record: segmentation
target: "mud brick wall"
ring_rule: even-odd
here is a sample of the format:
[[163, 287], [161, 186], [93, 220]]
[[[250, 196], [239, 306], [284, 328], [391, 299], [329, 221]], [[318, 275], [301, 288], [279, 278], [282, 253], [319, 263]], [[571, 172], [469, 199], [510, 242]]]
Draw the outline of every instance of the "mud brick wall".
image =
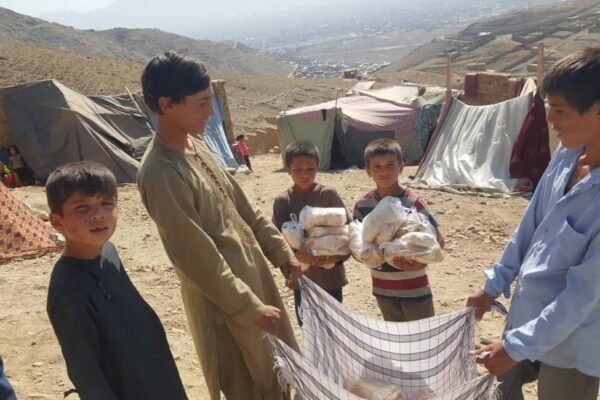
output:
[[10, 136], [10, 126], [4, 110], [4, 104], [2, 96], [0, 94], [0, 147], [7, 147], [14, 144]]
[[486, 72], [469, 73], [469, 75], [477, 75], [477, 93], [473, 96], [463, 96], [459, 99], [468, 104], [475, 105], [482, 105], [493, 104], [513, 98], [518, 94], [522, 81], [522, 77], [516, 77], [506, 73], [499, 73], [486, 71]]
[[267, 128], [263, 131], [256, 132], [256, 135], [246, 134], [246, 140], [251, 152], [251, 156], [254, 155], [266, 154], [269, 153], [269, 150], [276, 146], [280, 146], [279, 137], [279, 131], [275, 128]]

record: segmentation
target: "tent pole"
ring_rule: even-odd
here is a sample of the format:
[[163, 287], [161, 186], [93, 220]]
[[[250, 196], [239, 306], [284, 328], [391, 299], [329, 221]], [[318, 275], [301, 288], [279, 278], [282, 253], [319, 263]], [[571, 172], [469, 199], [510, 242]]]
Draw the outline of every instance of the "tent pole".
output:
[[537, 86], [540, 87], [544, 76], [544, 70], [543, 72], [544, 64], [543, 66], [544, 54], [544, 45], [545, 44], [541, 43], [538, 45], [537, 54], [537, 63], [536, 67], [537, 77]]
[[447, 56], [446, 75], [446, 84], [447, 92], [451, 92], [452, 90], [452, 54], [448, 52]]

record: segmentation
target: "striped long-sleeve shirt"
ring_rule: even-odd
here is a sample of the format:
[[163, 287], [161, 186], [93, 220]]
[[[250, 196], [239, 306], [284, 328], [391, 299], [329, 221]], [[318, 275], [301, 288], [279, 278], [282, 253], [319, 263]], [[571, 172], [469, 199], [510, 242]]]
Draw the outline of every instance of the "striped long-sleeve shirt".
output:
[[[380, 268], [371, 270], [373, 293], [377, 297], [398, 298], [404, 300], [424, 300], [432, 297], [427, 274], [425, 270], [417, 271], [403, 271], [385, 262]], [[403, 188], [402, 192], [396, 197], [400, 199], [403, 206], [409, 208], [414, 208], [419, 212], [425, 215], [434, 227], [438, 228], [438, 224], [427, 208], [425, 201], [421, 198], [412, 190], [408, 188]], [[375, 207], [381, 199], [374, 190], [362, 196], [356, 203], [353, 210], [353, 218], [362, 221]]]

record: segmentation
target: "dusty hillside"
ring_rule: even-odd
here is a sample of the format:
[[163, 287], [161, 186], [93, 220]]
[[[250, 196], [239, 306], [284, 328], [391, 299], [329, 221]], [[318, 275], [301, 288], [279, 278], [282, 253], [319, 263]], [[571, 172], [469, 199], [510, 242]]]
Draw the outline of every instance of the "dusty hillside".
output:
[[285, 76], [292, 70], [291, 66], [224, 43], [218, 43], [205, 40], [196, 40], [154, 29], [126, 29], [120, 28], [103, 31], [80, 30], [16, 13], [4, 8], [0, 8], [0, 41], [13, 42], [35, 47], [43, 47], [57, 49], [68, 49], [82, 54], [122, 59], [135, 62], [143, 62], [158, 53], [173, 49], [201, 58], [211, 70], [232, 73]]
[[[83, 55], [65, 50], [37, 48], [17, 44], [0, 42], [0, 88], [24, 83], [33, 80], [56, 79], [85, 94], [108, 94], [125, 93], [125, 86], [132, 90], [141, 90], [140, 77], [144, 64], [102, 57]], [[270, 127], [274, 128], [274, 118], [281, 111], [300, 106], [335, 99], [336, 94], [342, 95], [355, 82], [338, 79], [301, 79], [297, 78], [253, 76], [217, 72], [210, 72], [213, 78], [226, 80], [229, 105], [236, 130], [259, 133]]]
[[486, 69], [517, 74], [526, 75], [535, 71], [534, 66], [527, 64], [535, 64], [538, 44], [544, 44], [545, 48], [545, 68], [560, 58], [574, 51], [590, 46], [597, 46], [600, 41], [600, 0], [580, 0], [505, 14], [470, 25], [459, 33], [436, 39], [431, 42], [416, 49], [407, 56], [387, 66], [378, 73], [381, 79], [393, 79], [413, 74], [415, 72], [435, 74], [444, 80], [447, 52], [453, 53], [453, 70], [455, 74], [454, 83], [458, 84], [471, 63], [484, 63]]
[[[32, 260], [17, 260], [0, 266], [0, 290], [3, 306], [0, 310], [0, 352], [4, 358], [7, 375], [14, 385], [19, 399], [62, 399], [62, 393], [72, 387], [68, 378], [60, 350], [45, 311], [46, 292], [51, 268], [58, 255], [49, 255]], [[524, 198], [494, 199], [456, 195], [430, 190], [421, 190], [420, 194], [426, 198], [434, 214], [438, 219], [447, 244], [445, 261], [429, 268], [436, 312], [441, 313], [462, 309], [467, 295], [481, 286], [483, 279], [482, 269], [491, 265], [497, 258], [528, 203]], [[130, 277], [141, 293], [156, 311], [163, 323], [183, 381], [190, 399], [201, 400], [208, 399], [207, 389], [196, 357], [181, 300], [178, 281], [164, 252], [154, 225], [144, 210], [137, 191], [132, 185], [119, 188], [119, 223], [113, 241], [116, 245]], [[282, 160], [276, 155], [254, 157], [255, 174], [235, 176], [246, 192], [269, 217], [274, 197], [290, 184], [289, 176], [280, 170]], [[350, 283], [344, 290], [344, 304], [355, 312], [381, 319], [371, 292], [369, 270], [353, 261], [347, 263], [347, 272]], [[319, 179], [322, 183], [335, 186], [347, 207], [351, 207], [358, 196], [372, 188], [372, 182], [362, 170], [355, 170], [341, 173], [321, 173]], [[489, 316], [478, 326], [477, 342], [487, 342], [499, 338], [503, 324], [502, 318]], [[12, 191], [17, 197], [37, 206], [43, 206], [45, 202], [43, 190], [39, 188], [23, 188]], [[278, 272], [273, 270], [289, 314], [293, 315], [293, 296], [284, 286]], [[537, 398], [534, 386], [528, 386], [526, 400]], [[303, 337], [292, 316], [298, 339]], [[409, 168], [404, 174], [413, 174], [415, 169]]]

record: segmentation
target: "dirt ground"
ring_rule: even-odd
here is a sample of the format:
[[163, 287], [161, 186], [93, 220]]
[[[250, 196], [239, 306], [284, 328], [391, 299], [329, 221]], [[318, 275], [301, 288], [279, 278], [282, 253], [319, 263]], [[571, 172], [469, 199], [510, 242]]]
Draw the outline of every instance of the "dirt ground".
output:
[[[71, 386], [61, 353], [45, 311], [47, 287], [52, 266], [59, 255], [53, 254], [35, 259], [13, 261], [0, 267], [0, 352], [4, 359], [6, 372], [20, 399], [60, 399]], [[483, 281], [482, 270], [497, 260], [505, 243], [516, 226], [528, 203], [525, 198], [492, 198], [456, 195], [432, 190], [419, 190], [438, 220], [447, 244], [445, 262], [428, 267], [434, 295], [436, 313], [443, 313], [464, 308], [466, 296], [481, 286]], [[179, 293], [179, 283], [161, 245], [155, 226], [144, 209], [135, 186], [127, 185], [119, 189], [119, 219], [118, 228], [113, 238], [129, 275], [141, 293], [156, 311], [164, 324], [171, 347], [188, 394], [191, 399], [208, 399], [208, 394], [196, 356]], [[291, 184], [288, 175], [281, 170], [280, 155], [264, 155], [253, 158], [254, 174], [236, 176], [242, 186], [266, 214], [270, 216], [273, 198]], [[344, 290], [344, 304], [355, 312], [381, 318], [370, 289], [369, 270], [354, 261], [349, 261], [346, 268], [350, 283]], [[349, 209], [361, 194], [373, 188], [372, 184], [363, 169], [334, 173], [320, 173], [318, 179], [321, 183], [335, 186]], [[497, 315], [493, 320], [488, 314], [477, 328], [477, 342], [484, 343], [499, 338], [504, 320]], [[12, 191], [17, 197], [37, 207], [45, 207], [45, 196], [42, 188], [23, 188]], [[300, 339], [301, 333], [293, 316], [293, 296], [283, 285], [283, 281], [277, 270], [273, 270], [289, 314]], [[537, 399], [535, 385], [526, 388], [527, 400]], [[415, 172], [412, 166], [404, 172], [405, 177]]]

